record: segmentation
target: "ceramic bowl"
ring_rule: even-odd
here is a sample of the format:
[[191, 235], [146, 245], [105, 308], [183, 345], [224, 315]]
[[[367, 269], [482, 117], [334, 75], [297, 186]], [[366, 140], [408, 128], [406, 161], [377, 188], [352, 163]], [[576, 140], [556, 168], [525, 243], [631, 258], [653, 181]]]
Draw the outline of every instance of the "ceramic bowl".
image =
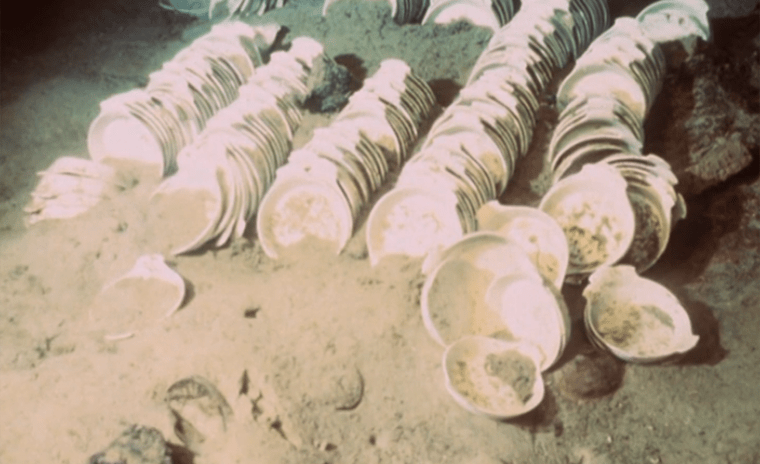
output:
[[459, 339], [447, 348], [443, 357], [443, 366], [446, 388], [457, 403], [466, 409], [476, 414], [499, 420], [511, 418], [524, 414], [538, 406], [543, 399], [545, 388], [538, 365], [536, 349], [527, 343], [512, 342], [481, 336], [470, 336]]
[[655, 363], [685, 353], [694, 347], [700, 338], [693, 333], [688, 314], [675, 296], [667, 289], [654, 281], [638, 276], [634, 267], [625, 265], [600, 268], [589, 277], [589, 284], [583, 292], [587, 302], [584, 312], [584, 320], [589, 338], [596, 345], [625, 361], [637, 363]]

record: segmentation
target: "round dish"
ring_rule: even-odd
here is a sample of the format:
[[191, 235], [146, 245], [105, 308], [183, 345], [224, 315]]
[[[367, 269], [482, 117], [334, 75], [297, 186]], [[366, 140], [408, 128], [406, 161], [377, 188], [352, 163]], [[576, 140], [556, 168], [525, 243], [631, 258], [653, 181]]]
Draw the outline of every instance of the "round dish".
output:
[[596, 345], [625, 361], [637, 363], [650, 363], [659, 362], [676, 355], [684, 353], [693, 348], [699, 340], [698, 336], [693, 334], [689, 317], [675, 295], [658, 283], [638, 276], [634, 267], [626, 265], [601, 268], [590, 276], [588, 285], [582, 294], [587, 301], [584, 313], [584, 320], [589, 338]]
[[443, 356], [443, 366], [446, 388], [457, 403], [471, 412], [498, 420], [519, 416], [537, 407], [544, 397], [544, 384], [538, 366], [536, 350], [529, 345], [480, 336], [471, 336], [460, 339], [447, 348]]

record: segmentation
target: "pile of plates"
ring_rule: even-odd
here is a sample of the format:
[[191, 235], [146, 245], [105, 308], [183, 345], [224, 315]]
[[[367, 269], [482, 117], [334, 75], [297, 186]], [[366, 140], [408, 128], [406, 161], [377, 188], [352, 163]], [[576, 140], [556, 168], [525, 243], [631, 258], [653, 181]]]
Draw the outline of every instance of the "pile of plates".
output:
[[[565, 29], [563, 50], [553, 48], [558, 42], [544, 41], [546, 34], [553, 35], [559, 28], [551, 28], [553, 18], [557, 25], [574, 24], [566, 2], [564, 11], [555, 5], [525, 4], [508, 25], [499, 30], [492, 41], [493, 48], [500, 52], [489, 53], [490, 46], [476, 65], [471, 82], [463, 88], [457, 98], [436, 121], [419, 151], [404, 167], [393, 190], [377, 203], [370, 214], [367, 230], [367, 239], [370, 261], [374, 266], [384, 255], [397, 254], [420, 257], [433, 250], [453, 244], [465, 234], [477, 230], [477, 212], [485, 203], [498, 197], [505, 189], [518, 160], [527, 153], [532, 137], [541, 94], [554, 73], [583, 43], [575, 43], [569, 29]], [[576, 23], [592, 25], [583, 34], [597, 34], [606, 23], [606, 2], [594, 0], [582, 4], [594, 12], [596, 20]]]
[[40, 181], [31, 195], [31, 200], [24, 210], [26, 214], [25, 222], [28, 226], [46, 219], [63, 219], [75, 217], [86, 212], [103, 200], [131, 186], [128, 179], [122, 178], [112, 167], [87, 159], [65, 156], [57, 159], [47, 170], [38, 173]]
[[115, 95], [101, 102], [99, 114], [90, 126], [88, 134], [88, 147], [90, 155], [95, 161], [112, 160], [126, 160], [155, 165], [160, 176], [172, 173], [176, 168], [176, 154], [202, 131], [210, 118], [237, 98], [239, 87], [249, 80], [257, 67], [262, 65], [280, 28], [274, 24], [256, 27], [240, 22], [226, 22], [214, 26], [209, 33], [199, 38], [163, 65], [162, 69], [151, 74], [146, 88]]
[[[570, 320], [567, 308], [557, 287], [542, 274], [524, 247], [504, 236], [493, 232], [476, 232], [467, 236], [441, 253], [440, 260], [428, 275], [423, 287], [420, 300], [424, 324], [432, 338], [446, 348], [443, 364], [447, 387], [454, 398], [468, 410], [494, 418], [507, 418], [527, 412], [538, 404], [533, 395], [543, 395], [543, 387], [538, 391], [522, 388], [510, 381], [493, 392], [494, 385], [511, 377], [493, 372], [496, 366], [485, 366], [489, 358], [500, 357], [523, 360], [523, 370], [534, 371], [533, 381], [541, 383], [541, 372], [551, 367], [561, 357], [570, 335]], [[524, 356], [506, 355], [508, 349], [520, 352]]]
[[433, 125], [424, 144], [402, 171], [395, 188], [406, 189], [422, 188], [432, 193], [451, 193], [450, 198], [456, 199], [456, 209], [463, 234], [477, 229], [476, 213], [483, 204], [498, 197], [505, 188], [519, 157], [526, 153], [532, 137], [533, 124], [539, 104], [537, 98], [528, 88], [524, 75], [493, 69], [472, 85], [463, 89], [455, 102]]
[[[388, 0], [391, 10], [391, 16], [397, 24], [420, 23], [425, 14], [430, 4], [430, 0]], [[326, 16], [330, 6], [339, 0], [324, 0], [322, 12], [322, 16]]]
[[273, 182], [277, 168], [284, 164], [291, 148], [292, 137], [301, 119], [299, 104], [309, 92], [310, 71], [320, 60], [324, 60], [321, 44], [309, 38], [296, 38], [287, 52], [275, 52], [267, 65], [260, 68], [247, 84], [240, 88], [240, 96], [234, 103], [211, 118], [202, 134], [178, 155], [179, 172], [163, 181], [152, 197], [149, 221], [153, 226], [155, 236], [164, 237], [160, 248], [168, 248], [174, 255], [190, 251], [213, 239], [215, 246], [222, 246], [232, 237], [242, 236], [249, 221], [256, 212], [265, 193]]
[[640, 153], [643, 148], [643, 121], [634, 114], [627, 105], [622, 103], [612, 95], [606, 96], [593, 95], [589, 97], [579, 97], [572, 101], [560, 114], [557, 125], [550, 140], [549, 152], [554, 183], [568, 175], [578, 172], [583, 165], [599, 161], [610, 155], [621, 153]]
[[[615, 168], [625, 181], [627, 197], [635, 215], [635, 231], [626, 251], [618, 246], [603, 264], [612, 264], [622, 258], [624, 262], [632, 264], [641, 272], [652, 266], [664, 251], [673, 224], [686, 215], [683, 199], [674, 189], [677, 181], [668, 164], [654, 155], [642, 156], [644, 119], [660, 87], [665, 65], [662, 50], [643, 33], [637, 20], [632, 18], [619, 18], [611, 29], [598, 38], [578, 60], [576, 66], [561, 85], [558, 94], [558, 103], [563, 109], [550, 142], [549, 153], [555, 186], [546, 194], [558, 201], [560, 188], [586, 167], [599, 163]], [[595, 267], [588, 265], [592, 251], [589, 247], [581, 256], [576, 256], [570, 273], [580, 277], [594, 271]], [[579, 216], [576, 222], [588, 221], [594, 212], [590, 210]]]
[[537, 88], [545, 88], [555, 69], [563, 69], [571, 59], [575, 58], [586, 49], [591, 40], [607, 28], [609, 23], [609, 16], [606, 2], [599, 0], [575, 0], [570, 2], [562, 1], [531, 3], [523, 5], [514, 21], [496, 31], [486, 48], [476, 62], [468, 80], [468, 84], [474, 82], [488, 69], [510, 65], [522, 72], [529, 70]]
[[419, 23], [424, 16], [430, 5], [430, 0], [391, 0], [391, 16], [397, 24]]
[[382, 61], [378, 71], [365, 81], [363, 88], [351, 97], [348, 104], [328, 127], [315, 130], [312, 139], [303, 147], [292, 153], [287, 164], [278, 170], [276, 181], [262, 202], [257, 221], [258, 236], [265, 252], [271, 257], [278, 257], [282, 249], [311, 237], [334, 243], [337, 253], [341, 251], [353, 233], [354, 222], [375, 191], [383, 184], [390, 170], [398, 168], [406, 160], [412, 145], [417, 138], [420, 124], [429, 117], [435, 98], [429, 86], [414, 74], [405, 62], [394, 59]]

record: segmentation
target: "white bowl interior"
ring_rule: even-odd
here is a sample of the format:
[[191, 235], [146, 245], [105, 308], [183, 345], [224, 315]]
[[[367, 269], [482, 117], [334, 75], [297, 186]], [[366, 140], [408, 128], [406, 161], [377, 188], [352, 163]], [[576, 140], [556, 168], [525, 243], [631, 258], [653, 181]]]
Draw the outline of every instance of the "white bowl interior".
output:
[[536, 358], [535, 350], [529, 345], [480, 336], [472, 336], [459, 339], [446, 349], [443, 358], [443, 364], [446, 386], [449, 392], [458, 404], [472, 412], [496, 419], [505, 419], [521, 415], [537, 407], [544, 397], [544, 385]]
[[695, 346], [699, 337], [693, 334], [688, 314], [675, 296], [663, 286], [651, 280], [639, 277], [632, 266], [622, 265], [602, 268], [590, 276], [590, 282], [583, 294], [587, 301], [584, 318], [591, 336], [606, 347], [615, 355], [623, 360], [635, 362], [654, 362], [679, 353], [684, 353]]
[[569, 253], [567, 240], [562, 229], [553, 218], [544, 212], [536, 208], [521, 206], [504, 206], [494, 200], [483, 205], [478, 212], [477, 216], [479, 229], [496, 232], [521, 246], [527, 253], [541, 274], [559, 288], [561, 288], [568, 265]]
[[540, 365], [542, 372], [552, 366], [560, 357], [569, 339], [571, 328], [569, 314], [561, 293], [548, 281], [542, 281], [517, 275], [511, 275], [494, 280], [486, 292], [486, 299], [490, 307], [499, 314], [512, 339], [527, 342], [536, 346], [541, 353]]

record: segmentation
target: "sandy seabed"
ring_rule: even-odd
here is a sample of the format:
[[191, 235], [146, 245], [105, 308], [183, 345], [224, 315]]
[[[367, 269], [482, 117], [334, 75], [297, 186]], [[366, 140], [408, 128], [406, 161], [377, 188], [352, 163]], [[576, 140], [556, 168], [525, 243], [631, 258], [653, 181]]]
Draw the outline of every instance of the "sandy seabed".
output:
[[[753, 162], [737, 174], [687, 197], [689, 217], [675, 228], [668, 251], [647, 275], [671, 288], [685, 304], [702, 341], [679, 363], [665, 366], [622, 365], [592, 350], [583, 333], [580, 289], [568, 285], [564, 290], [574, 321], [571, 343], [559, 364], [545, 375], [547, 394], [537, 410], [515, 420], [500, 422], [476, 416], [456, 405], [444, 387], [441, 359], [443, 349], [426, 334], [419, 311], [420, 262], [394, 258], [372, 269], [367, 258], [363, 220], [341, 256], [309, 244], [278, 262], [265, 257], [252, 232], [225, 248], [172, 258], [170, 262], [189, 283], [189, 295], [179, 312], [127, 340], [108, 342], [90, 325], [87, 309], [103, 284], [129, 269], [150, 242], [145, 219], [147, 200], [156, 183], [146, 180], [79, 218], [24, 226], [22, 209], [38, 180], [35, 174], [65, 154], [86, 157], [86, 132], [103, 98], [145, 84], [148, 75], [211, 25], [162, 10], [150, 1], [140, 4], [112, 1], [88, 6], [81, 0], [42, 14], [50, 28], [33, 43], [9, 38], [34, 20], [22, 17], [18, 30], [4, 25], [0, 145], [0, 463], [84, 463], [133, 423], [159, 428], [169, 442], [180, 446], [164, 398], [167, 388], [179, 379], [198, 374], [215, 384], [237, 412], [223, 458], [195, 462], [288, 463], [584, 464], [669, 463], [760, 463], [760, 341], [760, 185], [755, 141]], [[327, 53], [349, 67], [358, 79], [371, 75], [385, 57], [401, 58], [434, 89], [441, 105], [448, 105], [490, 37], [489, 31], [462, 23], [445, 26], [395, 25], [384, 2], [339, 1], [323, 19], [320, 2], [296, 0], [251, 22], [276, 22], [290, 28], [290, 38], [306, 34], [322, 42]], [[714, 21], [715, 41], [702, 48], [726, 66], [696, 71], [718, 76], [728, 104], [757, 119], [759, 26], [755, 16]], [[647, 127], [647, 152], [657, 152], [679, 169], [685, 147], [682, 123], [692, 112], [691, 82], [671, 69]], [[556, 115], [547, 96], [530, 153], [500, 201], [506, 204], [535, 205], [548, 186], [542, 158]], [[294, 144], [303, 145], [314, 128], [328, 125], [333, 115], [307, 114]], [[260, 402], [260, 412], [248, 415], [240, 383]], [[359, 404], [342, 404], [361, 384]], [[174, 463], [192, 462], [188, 455], [176, 452]], [[640, 7], [628, 6], [616, 12], [630, 14]]]

